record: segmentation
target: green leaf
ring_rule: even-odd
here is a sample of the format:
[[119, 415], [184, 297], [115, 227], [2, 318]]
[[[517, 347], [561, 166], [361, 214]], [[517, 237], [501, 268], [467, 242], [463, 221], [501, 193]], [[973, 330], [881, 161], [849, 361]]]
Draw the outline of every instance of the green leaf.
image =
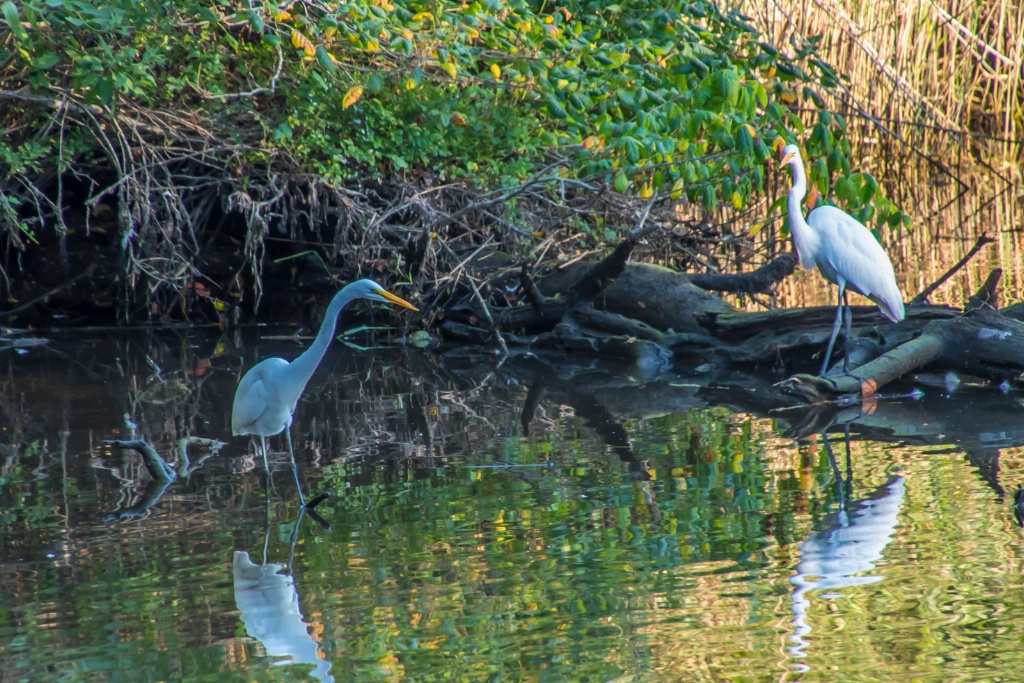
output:
[[96, 94], [98, 101], [105, 105], [112, 103], [114, 89], [113, 84], [113, 80], [108, 74], [108, 76], [101, 78], [97, 84]]
[[620, 193], [625, 193], [628, 189], [629, 183], [624, 171], [620, 169], [615, 173], [614, 186], [616, 191]]
[[199, 7], [197, 10], [197, 14], [202, 20], [210, 23], [216, 25], [220, 23], [220, 19], [213, 11], [206, 7]]
[[628, 137], [624, 141], [624, 146], [627, 158], [632, 164], [638, 163], [640, 155], [640, 145], [634, 138]]
[[293, 131], [288, 122], [282, 122], [273, 130], [273, 136], [276, 141], [284, 141], [291, 140], [293, 136]]
[[17, 7], [13, 2], [7, 1], [0, 5], [0, 9], [11, 31], [19, 41], [25, 41], [28, 37], [26, 32], [20, 21]]
[[874, 196], [877, 186], [877, 181], [869, 174], [862, 174], [864, 182], [861, 188], [860, 196], [863, 204], [868, 204]]
[[716, 209], [716, 196], [714, 187], [710, 185], [706, 185], [703, 190], [701, 202], [703, 207], [706, 212], [711, 213]]
[[735, 137], [737, 150], [742, 154], [749, 155], [754, 152], [754, 138], [749, 127], [744, 125], [739, 127]]
[[53, 53], [46, 53], [33, 60], [32, 65], [33, 69], [44, 70], [49, 69], [56, 65], [60, 61], [60, 57]]
[[321, 45], [316, 46], [315, 56], [317, 61], [323, 69], [333, 74], [337, 69], [337, 67], [328, 51]]
[[262, 34], [265, 28], [265, 23], [260, 13], [255, 10], [250, 10], [248, 13], [248, 22], [256, 32]]
[[560, 102], [552, 95], [547, 100], [547, 109], [555, 118], [564, 119], [568, 117], [568, 114]]
[[812, 167], [812, 176], [815, 180], [819, 191], [823, 196], [827, 196], [829, 176], [826, 159], [823, 157], [819, 157], [815, 161]]

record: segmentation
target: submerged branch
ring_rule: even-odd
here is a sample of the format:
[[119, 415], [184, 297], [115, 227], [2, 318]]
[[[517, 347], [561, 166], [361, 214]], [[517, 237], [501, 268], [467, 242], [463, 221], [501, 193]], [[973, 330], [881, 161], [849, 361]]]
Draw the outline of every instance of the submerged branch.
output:
[[928, 297], [943, 284], [962, 268], [986, 245], [995, 242], [995, 239], [983, 233], [966, 255], [962, 258], [933, 283], [928, 286], [917, 295], [909, 302], [912, 304], [927, 303]]

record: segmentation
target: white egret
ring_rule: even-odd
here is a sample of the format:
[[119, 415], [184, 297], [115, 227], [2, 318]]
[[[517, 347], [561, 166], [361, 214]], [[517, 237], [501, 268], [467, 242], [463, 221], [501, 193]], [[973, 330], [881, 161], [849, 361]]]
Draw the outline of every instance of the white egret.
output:
[[904, 302], [896, 281], [892, 264], [887, 254], [868, 229], [857, 220], [836, 207], [822, 206], [811, 211], [806, 221], [802, 215], [801, 204], [807, 189], [805, 172], [799, 149], [795, 144], [784, 147], [780, 165], [788, 165], [792, 173], [792, 187], [788, 195], [789, 224], [801, 265], [808, 270], [818, 269], [827, 280], [837, 285], [839, 290], [837, 312], [829, 344], [823, 362], [820, 374], [825, 376], [836, 339], [843, 320], [843, 307], [846, 306], [846, 322], [843, 371], [848, 373], [849, 351], [851, 332], [851, 314], [846, 289], [851, 289], [873, 301], [885, 316], [894, 322], [902, 320], [905, 314]]
[[305, 506], [294, 458], [290, 429], [297, 403], [313, 373], [319, 364], [334, 335], [338, 315], [345, 306], [356, 299], [389, 302], [418, 312], [416, 307], [367, 278], [350, 283], [339, 291], [331, 301], [316, 337], [308, 349], [291, 362], [278, 357], [265, 359], [249, 370], [241, 379], [235, 393], [232, 410], [232, 431], [234, 436], [245, 435], [258, 436], [260, 449], [266, 468], [267, 464], [266, 437], [285, 432], [293, 471], [299, 491], [300, 502]]

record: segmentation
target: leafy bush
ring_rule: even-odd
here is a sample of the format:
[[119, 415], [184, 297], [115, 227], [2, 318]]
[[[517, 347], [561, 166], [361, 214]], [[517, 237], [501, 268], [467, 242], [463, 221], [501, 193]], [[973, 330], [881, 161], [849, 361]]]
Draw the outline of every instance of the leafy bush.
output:
[[[297, 168], [333, 179], [429, 168], [501, 182], [528, 176], [556, 156], [569, 157], [574, 176], [604, 176], [619, 190], [647, 195], [656, 190], [682, 192], [711, 210], [719, 199], [740, 208], [761, 185], [770, 142], [777, 134], [792, 138], [802, 127], [785, 103], [795, 84], [835, 84], [835, 75], [809, 52], [792, 63], [763, 42], [740, 14], [721, 11], [716, 3], [628, 0], [619, 3], [573, 0], [555, 4], [519, 1], [295, 3], [284, 9], [270, 3], [253, 9], [225, 0], [211, 5], [191, 0], [159, 3], [34, 0], [1, 5], [17, 54], [4, 67], [4, 81], [33, 93], [116, 109], [124, 103], [183, 111], [243, 145], [242, 154], [252, 162], [288, 156]], [[812, 131], [808, 150], [827, 157], [829, 175], [849, 175], [844, 126], [819, 123]], [[58, 157], [53, 132], [41, 147], [31, 135], [3, 149], [9, 173], [36, 170]], [[82, 145], [71, 145], [61, 162], [67, 164]]]
[[[319, 186], [338, 190], [334, 201], [345, 205], [344, 188], [368, 179], [431, 178], [426, 184], [454, 180], [483, 189], [513, 185], [544, 170], [591, 192], [604, 186], [643, 198], [658, 193], [712, 210], [742, 211], [762, 189], [774, 139], [795, 140], [806, 132], [796, 105], [801, 99], [821, 113], [806, 139], [810, 178], [833, 200], [877, 224], [899, 225], [905, 219], [868, 176], [851, 172], [845, 121], [822, 110], [816, 88], [837, 86], [837, 76], [816, 56], [813, 42], [789, 59], [764, 41], [739, 13], [709, 1], [638, 0], [472, 1], [357, 0], [280, 4], [187, 0], [164, 2], [61, 0], [0, 1], [0, 44], [14, 48], [0, 67], [0, 123], [10, 134], [0, 142], [0, 232], [19, 250], [36, 238], [41, 225], [56, 226], [61, 240], [66, 233], [53, 184], [73, 175], [89, 184], [90, 205], [117, 194], [120, 243], [127, 254], [123, 287], [152, 282], [146, 296], [169, 284], [172, 296], [191, 296], [195, 268], [190, 255], [198, 252], [204, 239], [190, 220], [195, 184], [216, 185], [229, 210], [239, 210], [248, 224], [243, 257], [251, 264], [258, 299], [263, 240], [272, 220], [305, 212], [307, 228], [322, 219], [283, 188], [279, 178], [313, 178]], [[168, 310], [145, 301], [136, 311]], [[616, 239], [614, 231], [594, 230], [603, 239]]]

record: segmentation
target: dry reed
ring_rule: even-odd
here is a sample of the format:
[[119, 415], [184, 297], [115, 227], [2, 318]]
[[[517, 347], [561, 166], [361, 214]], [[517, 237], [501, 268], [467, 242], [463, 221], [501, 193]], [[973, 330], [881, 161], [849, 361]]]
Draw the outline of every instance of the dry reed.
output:
[[892, 0], [888, 2], [824, 0], [737, 0], [738, 7], [771, 42], [785, 51], [806, 44], [809, 38], [820, 36], [819, 55], [850, 78], [825, 96], [835, 98], [830, 104], [864, 123], [866, 137], [877, 136], [881, 144], [896, 142], [931, 158], [950, 157], [965, 149], [977, 159], [1020, 163], [1024, 146], [1024, 9], [1018, 0]]

